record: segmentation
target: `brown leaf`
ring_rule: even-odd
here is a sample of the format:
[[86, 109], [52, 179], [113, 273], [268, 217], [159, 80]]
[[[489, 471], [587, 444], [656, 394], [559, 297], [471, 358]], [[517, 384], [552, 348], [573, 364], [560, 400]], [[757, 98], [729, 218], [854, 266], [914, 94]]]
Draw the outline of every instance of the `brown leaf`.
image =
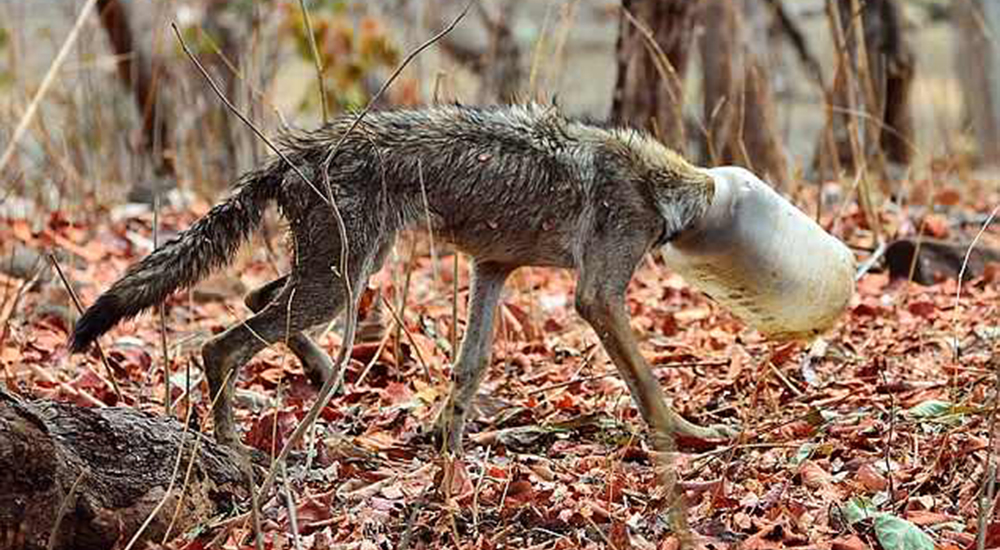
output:
[[830, 474], [812, 460], [806, 460], [800, 465], [799, 472], [804, 486], [814, 489], [820, 488], [830, 483], [831, 478]]
[[856, 480], [870, 492], [878, 492], [883, 490], [887, 487], [888, 483], [887, 479], [871, 464], [863, 464], [858, 470], [856, 474]]
[[618, 550], [628, 550], [633, 548], [632, 542], [628, 532], [628, 528], [624, 522], [613, 520], [607, 535], [612, 547]]
[[294, 429], [297, 423], [295, 413], [290, 409], [279, 411], [272, 410], [256, 418], [250, 430], [245, 437], [245, 443], [269, 455], [281, 450], [285, 444], [288, 437]]
[[911, 301], [907, 307], [908, 311], [916, 316], [924, 318], [930, 318], [934, 316], [937, 311], [937, 306], [934, 302], [927, 300]]
[[833, 541], [831, 546], [831, 550], [868, 550], [870, 547], [861, 539], [856, 535], [852, 534], [845, 537], [840, 538]]
[[407, 383], [392, 381], [387, 384], [385, 388], [378, 390], [382, 397], [382, 402], [387, 406], [391, 406], [411, 401], [413, 396]]
[[947, 219], [942, 216], [935, 214], [930, 214], [923, 219], [923, 227], [925, 235], [941, 239], [946, 238], [949, 234], [949, 224]]
[[[993, 522], [988, 525], [986, 532], [984, 548], [994, 549], [1000, 547], [1000, 522]], [[974, 550], [977, 546], [976, 541], [972, 540], [966, 547], [965, 550]]]
[[956, 516], [927, 510], [907, 510], [904, 515], [905, 519], [919, 526], [930, 526], [942, 523], [956, 521], [962, 519]]
[[934, 196], [933, 200], [937, 205], [946, 206], [956, 206], [961, 200], [962, 195], [957, 189], [950, 187], [946, 187], [937, 192]]
[[535, 492], [530, 481], [522, 478], [521, 480], [513, 481], [510, 485], [507, 492], [507, 506], [517, 506], [530, 503], [534, 500]]

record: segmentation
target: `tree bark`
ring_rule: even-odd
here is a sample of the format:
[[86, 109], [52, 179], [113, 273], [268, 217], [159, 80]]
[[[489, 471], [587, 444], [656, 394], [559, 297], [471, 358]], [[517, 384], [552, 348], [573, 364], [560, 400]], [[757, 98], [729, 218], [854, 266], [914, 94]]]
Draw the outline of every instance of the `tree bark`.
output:
[[767, 14], [759, 6], [740, 0], [706, 0], [698, 16], [704, 29], [699, 40], [704, 75], [703, 118], [706, 128], [705, 144], [708, 160], [717, 164], [740, 164], [765, 177], [778, 188], [787, 188], [789, 178], [787, 158], [776, 128], [773, 97], [763, 60], [766, 54], [759, 45], [761, 37], [767, 34]]
[[912, 275], [912, 281], [922, 285], [932, 285], [948, 279], [957, 279], [961, 273], [965, 282], [982, 275], [990, 263], [1000, 262], [1000, 250], [980, 245], [973, 248], [968, 241], [949, 241], [927, 238], [905, 238], [894, 241], [887, 246], [885, 253], [885, 259], [891, 279], [908, 279]]
[[[170, 533], [175, 536], [216, 515], [231, 511], [234, 502], [242, 501], [247, 495], [245, 479], [237, 455], [196, 432], [184, 433], [183, 426], [174, 419], [155, 417], [127, 408], [94, 409], [46, 401], [24, 402], [0, 390], [0, 548], [18, 550], [47, 549], [57, 518], [59, 523], [51, 548], [97, 550], [123, 547], [165, 496], [166, 501], [140, 539], [138, 548], [144, 548], [146, 541], [159, 543], [164, 537], [180, 498], [184, 500]], [[201, 443], [186, 490], [181, 488], [195, 441]], [[177, 480], [168, 495], [167, 491], [180, 447], [184, 447]], [[57, 511], [65, 504], [65, 510], [60, 520]]]
[[[622, 0], [618, 39], [616, 47], [617, 76], [613, 97], [611, 117], [613, 121], [650, 130], [669, 146], [683, 152], [687, 149], [683, 113], [683, 79], [686, 74], [693, 35], [694, 17], [699, 4], [698, 0]], [[656, 63], [657, 54], [646, 36], [647, 31], [665, 56], [670, 75], [662, 75]], [[632, 15], [643, 28], [632, 21], [627, 13]]]

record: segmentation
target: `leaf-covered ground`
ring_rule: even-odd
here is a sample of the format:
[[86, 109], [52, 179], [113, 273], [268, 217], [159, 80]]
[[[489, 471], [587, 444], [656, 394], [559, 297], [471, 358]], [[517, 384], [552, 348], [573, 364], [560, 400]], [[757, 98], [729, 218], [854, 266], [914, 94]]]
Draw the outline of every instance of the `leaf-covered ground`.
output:
[[[737, 442], [687, 441], [676, 458], [697, 542], [707, 548], [966, 548], [974, 544], [982, 488], [988, 475], [1000, 334], [1000, 272], [995, 264], [959, 288], [954, 279], [923, 287], [873, 272], [860, 279], [851, 308], [837, 328], [813, 346], [772, 345], [650, 257], [634, 277], [629, 296], [634, 328], [673, 405], [697, 423], [729, 423], [744, 428]], [[465, 460], [449, 463], [420, 435], [447, 396], [454, 335], [454, 256], [438, 244], [433, 262], [426, 239], [400, 241], [387, 268], [371, 281], [362, 336], [347, 371], [345, 389], [325, 410], [308, 447], [314, 453], [289, 467], [295, 518], [303, 548], [570, 548], [661, 549], [677, 547], [661, 511], [665, 497], [656, 483], [643, 423], [594, 334], [572, 311], [573, 278], [569, 272], [525, 268], [512, 278], [502, 302], [493, 357], [466, 440]], [[45, 272], [29, 284], [28, 275], [0, 275], [0, 361], [6, 387], [25, 396], [52, 398], [92, 406], [120, 404], [96, 352], [69, 357], [64, 344], [75, 312], [58, 276]], [[207, 337], [249, 315], [241, 294], [280, 275], [288, 261], [276, 229], [269, 242], [259, 234], [232, 266], [191, 291], [175, 295], [164, 309], [175, 413], [210, 429], [207, 392], [197, 350]], [[19, 247], [54, 252], [86, 305], [152, 246], [152, 213], [102, 209], [98, 215], [58, 212], [43, 220], [0, 220], [4, 259]], [[281, 446], [316, 395], [292, 355], [279, 345], [258, 355], [243, 371], [238, 405], [246, 442], [270, 453]], [[165, 389], [159, 316], [150, 313], [117, 328], [101, 340], [127, 405], [162, 413]], [[972, 237], [979, 226], [956, 221], [985, 210], [994, 196], [971, 208], [958, 206], [932, 214], [886, 214], [886, 226], [896, 234], [912, 234], [919, 227], [938, 237]], [[243, 508], [171, 543], [171, 547], [252, 547], [249, 516]], [[262, 505], [266, 548], [294, 548], [286, 500], [265, 494]], [[162, 214], [162, 239], [188, 226], [207, 206]], [[854, 245], [871, 246], [859, 214], [850, 212], [836, 232]], [[466, 263], [459, 261], [457, 282], [459, 319], [464, 319], [468, 284]], [[988, 517], [987, 547], [1000, 545], [1000, 523]], [[337, 327], [318, 338], [332, 354], [339, 348]], [[996, 229], [985, 234], [980, 245], [997, 247]]]

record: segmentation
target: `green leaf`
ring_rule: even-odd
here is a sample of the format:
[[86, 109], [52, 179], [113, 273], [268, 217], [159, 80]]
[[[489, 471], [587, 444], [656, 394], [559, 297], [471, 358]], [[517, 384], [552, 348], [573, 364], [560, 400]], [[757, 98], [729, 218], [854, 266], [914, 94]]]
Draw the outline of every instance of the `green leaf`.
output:
[[848, 523], [852, 525], [856, 523], [872, 517], [877, 513], [870, 502], [861, 498], [856, 497], [849, 500], [841, 509], [844, 516]]
[[876, 535], [882, 547], [888, 550], [933, 550], [935, 546], [932, 538], [914, 524], [910, 522], [887, 513], [879, 513], [875, 518], [875, 529]]
[[811, 443], [806, 443], [801, 446], [790, 460], [791, 466], [798, 466], [812, 455], [815, 445]]
[[933, 418], [942, 416], [948, 414], [952, 411], [953, 404], [947, 401], [935, 400], [929, 400], [918, 404], [908, 410], [906, 413], [915, 418]]
[[882, 547], [887, 550], [934, 550], [934, 544], [933, 539], [913, 523], [907, 521], [885, 512], [879, 512], [870, 500], [856, 497], [849, 500], [841, 509], [844, 519], [851, 525], [870, 518], [874, 518], [874, 529]]

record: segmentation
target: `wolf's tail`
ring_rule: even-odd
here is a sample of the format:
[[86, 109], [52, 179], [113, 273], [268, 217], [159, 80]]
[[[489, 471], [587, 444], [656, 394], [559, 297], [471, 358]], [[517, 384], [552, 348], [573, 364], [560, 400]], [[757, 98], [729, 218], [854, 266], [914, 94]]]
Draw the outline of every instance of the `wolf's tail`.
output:
[[161, 246], [138, 263], [131, 266], [122, 278], [117, 281], [89, 307], [75, 325], [70, 341], [70, 350], [75, 353], [82, 351], [121, 320], [133, 317], [152, 306], [162, 302], [175, 290], [191, 286], [205, 277], [214, 269], [227, 264], [240, 246], [260, 225], [265, 208], [270, 201], [276, 199], [280, 191], [285, 171], [283, 161], [274, 161], [264, 168], [245, 175], [238, 184], [236, 192], [228, 199], [214, 207], [192, 226]]

